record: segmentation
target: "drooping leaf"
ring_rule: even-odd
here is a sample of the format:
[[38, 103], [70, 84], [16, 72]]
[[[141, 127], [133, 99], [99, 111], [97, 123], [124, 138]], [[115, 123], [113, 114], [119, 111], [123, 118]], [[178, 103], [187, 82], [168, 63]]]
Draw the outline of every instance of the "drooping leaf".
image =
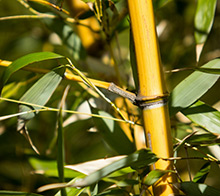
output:
[[15, 191], [6, 191], [0, 190], [0, 196], [11, 196], [9, 195], [14, 196], [43, 196], [39, 194], [29, 193]]
[[180, 189], [188, 196], [212, 196], [216, 195], [214, 196], [220, 195], [220, 190], [214, 188], [205, 184], [201, 184], [193, 182], [182, 182], [180, 185]]
[[[65, 67], [60, 67], [62, 68], [57, 68], [50, 72], [46, 74], [35, 83], [20, 99], [21, 102], [24, 102], [39, 105], [44, 106], [52, 95], [55, 90], [61, 81], [65, 71]], [[34, 106], [30, 106], [22, 104], [20, 105], [19, 106], [19, 111], [22, 112], [37, 110], [41, 108], [42, 107]], [[20, 115], [19, 118], [21, 120], [28, 120], [32, 118], [36, 115], [37, 112], [33, 113], [31, 113]]]
[[93, 184], [101, 179], [106, 176], [117, 170], [130, 166], [135, 168], [136, 169], [142, 168], [152, 164], [158, 160], [154, 153], [147, 149], [143, 149], [124, 157], [92, 173], [86, 177], [80, 180], [73, 184], [74, 187], [84, 187], [89, 186]]
[[210, 171], [211, 166], [210, 163], [211, 162], [206, 162], [208, 163], [205, 163], [202, 167], [196, 174], [193, 179], [193, 182], [198, 183], [204, 183], [205, 180]]
[[201, 101], [197, 101], [197, 102], [188, 108], [184, 110], [182, 110], [183, 114], [185, 115], [192, 121], [209, 131], [213, 133], [215, 133], [219, 134], [220, 132], [220, 112], [210, 106], [206, 105], [205, 103]]
[[146, 177], [144, 181], [144, 182], [147, 186], [151, 186], [152, 185], [156, 182], [164, 175], [169, 172], [172, 172], [168, 170], [162, 170], [156, 169], [149, 172], [149, 173]]
[[26, 66], [33, 63], [42, 61], [51, 59], [64, 58], [62, 55], [57, 54], [50, 52], [40, 52], [36, 53], [32, 53], [24, 56], [16, 60], [7, 67], [2, 78], [2, 81], [0, 87], [0, 94], [3, 87], [9, 78], [13, 73]]
[[205, 42], [210, 31], [214, 20], [215, 11], [217, 0], [198, 0], [197, 3], [197, 8], [196, 10], [194, 23], [195, 27], [195, 39], [197, 44], [201, 44]]
[[197, 7], [194, 20], [195, 32], [194, 34], [196, 42], [196, 58], [197, 62], [199, 61], [204, 45], [205, 41], [206, 41], [211, 29], [214, 19], [217, 0], [208, 0], [210, 1], [204, 0], [198, 0], [197, 5]]
[[[132, 143], [124, 132], [118, 124], [118, 123], [112, 120], [108, 119], [97, 118], [93, 118], [95, 124], [99, 131], [102, 135], [104, 139], [113, 150], [120, 154], [129, 154], [135, 151], [135, 148], [134, 143]], [[111, 115], [103, 111], [100, 111], [94, 108], [92, 108], [92, 113], [101, 115], [102, 116], [112, 117]]]
[[[175, 87], [171, 93], [170, 98], [169, 105], [170, 103], [170, 111], [171, 115], [173, 115], [177, 112], [189, 106], [197, 100], [209, 90], [215, 83], [218, 80], [219, 76], [217, 75], [210, 74], [197, 71], [195, 71], [187, 77]], [[215, 59], [200, 67], [203, 68], [220, 68], [220, 59]]]

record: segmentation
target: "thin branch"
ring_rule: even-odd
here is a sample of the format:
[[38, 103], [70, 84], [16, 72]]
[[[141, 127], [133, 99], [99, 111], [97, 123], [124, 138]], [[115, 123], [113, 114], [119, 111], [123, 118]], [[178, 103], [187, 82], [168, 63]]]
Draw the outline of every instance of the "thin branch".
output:
[[[39, 107], [43, 109], [41, 109], [29, 111], [30, 113], [34, 111], [34, 112], [38, 111], [40, 112], [44, 111], [48, 111], [59, 112], [59, 109], [50, 107], [42, 106], [43, 105], [34, 104], [26, 102], [24, 102], [17, 100], [11, 99], [0, 97], [0, 100], [21, 104], [35, 107]], [[122, 120], [123, 119], [112, 118], [114, 117], [101, 116], [101, 115], [85, 113], [71, 110], [63, 110], [61, 111], [65, 113], [78, 114], [85, 115], [98, 118], [102, 118], [112, 120], [121, 122], [134, 124], [134, 122]], [[6, 119], [4, 119], [5, 115], [4, 117], [0, 117], [4, 120]], [[18, 115], [15, 115], [11, 117], [17, 116]], [[20, 113], [19, 115], [21, 115]]]

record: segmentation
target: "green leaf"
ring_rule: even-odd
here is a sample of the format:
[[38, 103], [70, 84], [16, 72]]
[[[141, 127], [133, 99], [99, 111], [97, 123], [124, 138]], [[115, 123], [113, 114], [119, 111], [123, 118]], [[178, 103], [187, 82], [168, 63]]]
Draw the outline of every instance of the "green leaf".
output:
[[[41, 160], [33, 157], [29, 159], [29, 162], [35, 171], [33, 171], [37, 174], [41, 174], [50, 177], [57, 177], [58, 179], [57, 162], [54, 160]], [[72, 169], [65, 168], [64, 170], [64, 174], [65, 178], [74, 178], [78, 176], [85, 176], [81, 173], [76, 171], [70, 170]]]
[[113, 188], [115, 189], [110, 189], [103, 192], [95, 196], [107, 196], [105, 195], [109, 196], [113, 195], [111, 196], [117, 195], [121, 195], [119, 196], [126, 195], [127, 192], [125, 190], [117, 188]]
[[167, 3], [171, 1], [172, 0], [155, 0], [157, 1], [153, 1], [153, 6], [155, 11], [156, 10], [162, 7], [167, 4]]
[[84, 178], [78, 181], [73, 184], [74, 187], [84, 187], [89, 186], [95, 183], [113, 172], [117, 171], [118, 170], [129, 166], [134, 167], [138, 169], [145, 167], [154, 163], [158, 160], [158, 159], [154, 153], [153, 153], [148, 149], [143, 149], [127, 156], [122, 156], [122, 158], [100, 169], [96, 171]]
[[187, 138], [187, 143], [189, 143], [195, 146], [196, 145], [202, 145], [200, 146], [209, 145], [216, 145], [214, 144], [219, 143], [219, 141], [218, 136], [214, 135], [210, 133], [206, 133], [208, 134], [200, 134], [194, 135], [188, 139]]
[[0, 194], [0, 196], [11, 196], [9, 195], [14, 196], [18, 196], [16, 195], [21, 196], [42, 196], [42, 195], [31, 193], [20, 192], [14, 191], [2, 191], [1, 189]]
[[151, 186], [152, 185], [156, 182], [164, 175], [169, 172], [172, 172], [169, 170], [162, 170], [156, 169], [149, 172], [149, 173], [146, 177], [144, 182], [147, 186]]
[[[170, 111], [171, 115], [173, 115], [177, 112], [189, 106], [197, 100], [203, 95], [215, 84], [219, 77], [220, 76], [216, 75], [205, 73], [199, 71], [195, 71], [187, 77], [175, 87], [171, 93], [170, 98], [169, 105], [170, 103]], [[220, 59], [215, 59], [200, 67], [203, 68], [220, 68]]]
[[198, 0], [197, 5], [197, 7], [194, 21], [195, 29], [195, 39], [197, 44], [200, 44], [205, 43], [205, 42], [210, 31], [214, 20], [215, 12], [217, 1], [218, 0]]
[[33, 63], [38, 62], [45, 60], [61, 58], [65, 58], [61, 55], [50, 52], [37, 52], [39, 53], [34, 53], [26, 55], [16, 60], [7, 67], [2, 78], [2, 81], [0, 87], [0, 94], [3, 87], [9, 78], [13, 73], [26, 66]]
[[205, 103], [201, 101], [197, 101], [197, 102], [188, 108], [184, 110], [182, 110], [182, 113], [185, 115], [192, 121], [209, 131], [213, 133], [215, 133], [220, 134], [220, 112], [210, 106], [206, 105]]
[[211, 162], [206, 162], [208, 163], [205, 163], [202, 167], [196, 174], [193, 179], [193, 182], [198, 183], [204, 183], [205, 180], [210, 171], [211, 166], [210, 163]]
[[130, 52], [130, 60], [132, 71], [134, 81], [135, 85], [135, 88], [138, 89], [139, 85], [138, 79], [137, 64], [136, 59], [135, 48], [134, 44], [133, 35], [131, 29], [130, 30], [130, 42], [129, 46]]
[[[57, 166], [59, 177], [59, 182], [65, 182], [64, 172], [65, 158], [64, 138], [63, 125], [63, 120], [62, 107], [62, 103], [58, 114], [58, 128], [57, 145]], [[61, 194], [61, 196], [67, 196], [67, 193], [65, 188], [64, 188], [60, 190]]]
[[[118, 123], [112, 120], [108, 119], [97, 118], [93, 118], [95, 124], [99, 131], [102, 135], [104, 139], [113, 150], [120, 154], [129, 154], [135, 151], [135, 148], [134, 143], [133, 143], [129, 140], [127, 136], [118, 124]], [[111, 115], [103, 111], [100, 111], [94, 108], [92, 108], [92, 113], [101, 115], [102, 116], [112, 117]]]
[[[20, 101], [23, 102], [39, 105], [44, 106], [52, 95], [55, 90], [61, 81], [65, 71], [65, 67], [60, 67], [62, 68], [57, 68], [50, 72], [46, 74], [35, 83], [21, 98]], [[21, 112], [25, 112], [33, 110], [37, 110], [41, 108], [42, 107], [34, 106], [30, 106], [22, 104], [20, 105], [19, 106], [19, 111]], [[32, 118], [36, 115], [37, 112], [33, 113], [31, 113], [20, 115], [19, 118], [21, 120], [28, 120]]]
[[139, 183], [138, 180], [127, 179], [120, 181], [116, 182], [116, 185], [120, 187], [123, 187], [132, 186]]
[[212, 74], [216, 74], [220, 75], [220, 69], [216, 69], [206, 68], [196, 68], [196, 70], [203, 72]]
[[180, 185], [180, 189], [188, 196], [215, 196], [220, 195], [220, 190], [218, 190], [212, 187], [205, 184], [201, 184], [193, 182], [182, 182]]

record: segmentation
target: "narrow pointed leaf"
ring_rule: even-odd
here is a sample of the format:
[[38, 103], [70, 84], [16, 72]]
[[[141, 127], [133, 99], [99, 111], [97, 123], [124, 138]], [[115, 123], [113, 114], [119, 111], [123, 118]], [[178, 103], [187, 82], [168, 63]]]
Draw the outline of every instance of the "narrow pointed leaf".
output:
[[182, 182], [180, 185], [180, 189], [188, 196], [212, 196], [216, 195], [214, 196], [220, 195], [220, 190], [214, 188], [205, 184], [201, 184], [193, 182]]
[[[134, 143], [132, 143], [124, 132], [118, 124], [118, 123], [112, 120], [99, 118], [93, 118], [95, 124], [99, 131], [102, 135], [104, 139], [110, 147], [118, 153], [121, 154], [129, 154], [135, 151], [135, 148]], [[100, 111], [94, 108], [92, 108], [92, 113], [98, 114], [102, 116], [105, 116], [112, 117], [111, 115], [103, 111]]]
[[[58, 68], [46, 74], [33, 85], [21, 98], [20, 101], [34, 104], [44, 106], [52, 95], [55, 90], [61, 81], [64, 74], [65, 69], [63, 66], [62, 68]], [[30, 106], [21, 104], [20, 106], [19, 104], [19, 111], [22, 112], [41, 109], [39, 108], [41, 107], [34, 106]], [[21, 121], [24, 120], [28, 120], [32, 118], [36, 115], [37, 111], [36, 113], [30, 113], [18, 116]]]
[[0, 87], [0, 93], [4, 85], [12, 74], [22, 68], [28, 65], [33, 63], [42, 61], [51, 59], [64, 58], [62, 55], [57, 54], [50, 52], [37, 52], [39, 53], [34, 53], [26, 55], [16, 60], [7, 67], [3, 75], [2, 80]]
[[203, 72], [212, 74], [216, 74], [220, 75], [220, 69], [216, 69], [206, 68], [196, 68], [196, 70]]
[[125, 167], [127, 167], [129, 166], [137, 168], [137, 169], [145, 167], [154, 163], [158, 160], [154, 153], [147, 149], [143, 149], [138, 151], [112, 163], [106, 166], [105, 167], [94, 172], [83, 179], [80, 180], [73, 184], [74, 187], [82, 187], [89, 186], [95, 183], [113, 172], [114, 172]]
[[205, 42], [210, 31], [214, 20], [215, 11], [216, 7], [217, 0], [198, 0], [194, 23], [195, 27], [195, 39], [197, 44], [201, 44]]
[[215, 145], [220, 142], [218, 138], [219, 137], [211, 133], [206, 133], [204, 134], [198, 134], [194, 135], [187, 140], [187, 143], [191, 143], [190, 144], [195, 146], [196, 145], [204, 146], [211, 145]]
[[1, 190], [0, 192], [0, 196], [43, 196], [39, 194], [29, 193], [15, 191], [5, 191]]
[[[204, 73], [199, 71], [195, 71], [187, 77], [175, 87], [171, 93], [170, 100], [170, 111], [171, 115], [173, 115], [177, 112], [189, 106], [197, 100], [203, 95], [215, 84], [219, 77], [220, 76], [212, 74]], [[220, 68], [220, 59], [215, 59], [200, 67], [203, 68]]]
[[198, 183], [204, 183], [205, 180], [210, 171], [211, 166], [210, 163], [211, 162], [206, 162], [208, 163], [205, 163], [202, 167], [196, 174], [193, 179], [193, 182]]
[[168, 170], [163, 170], [155, 169], [157, 170], [152, 170], [147, 176], [145, 179], [144, 183], [148, 186], [150, 186], [154, 184], [156, 182], [164, 175], [169, 172], [172, 172]]
[[210, 106], [206, 105], [205, 103], [201, 101], [197, 101], [197, 102], [188, 108], [182, 111], [184, 115], [185, 115], [192, 121], [209, 131], [213, 133], [215, 133], [220, 134], [220, 112]]
[[[57, 163], [55, 160], [41, 160], [33, 157], [29, 159], [30, 166], [31, 165], [33, 167], [34, 171], [34, 173], [41, 174], [48, 177], [54, 177], [58, 178]], [[83, 174], [73, 170], [66, 168], [64, 170], [65, 177], [68, 178], [74, 178], [78, 176], [84, 176]]]

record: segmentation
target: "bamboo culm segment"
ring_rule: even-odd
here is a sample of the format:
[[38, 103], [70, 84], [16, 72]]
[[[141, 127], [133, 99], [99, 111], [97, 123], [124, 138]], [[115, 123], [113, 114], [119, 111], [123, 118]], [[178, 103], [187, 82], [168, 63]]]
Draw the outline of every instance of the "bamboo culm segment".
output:
[[[168, 109], [166, 100], [167, 98], [167, 92], [161, 64], [160, 56], [156, 32], [153, 9], [152, 0], [128, 0], [128, 4], [135, 49], [137, 64], [137, 68], [139, 84], [139, 91], [136, 99], [143, 104], [142, 113], [146, 138], [148, 145], [157, 156], [161, 157], [171, 157], [173, 153], [172, 146], [172, 141]], [[175, 177], [171, 174], [167, 174], [153, 186], [154, 196], [167, 196], [174, 195], [176, 191], [172, 184], [175, 183]], [[172, 166], [171, 162], [160, 160], [151, 168], [154, 169], [165, 169], [172, 170]], [[155, 100], [151, 98], [155, 96]]]

